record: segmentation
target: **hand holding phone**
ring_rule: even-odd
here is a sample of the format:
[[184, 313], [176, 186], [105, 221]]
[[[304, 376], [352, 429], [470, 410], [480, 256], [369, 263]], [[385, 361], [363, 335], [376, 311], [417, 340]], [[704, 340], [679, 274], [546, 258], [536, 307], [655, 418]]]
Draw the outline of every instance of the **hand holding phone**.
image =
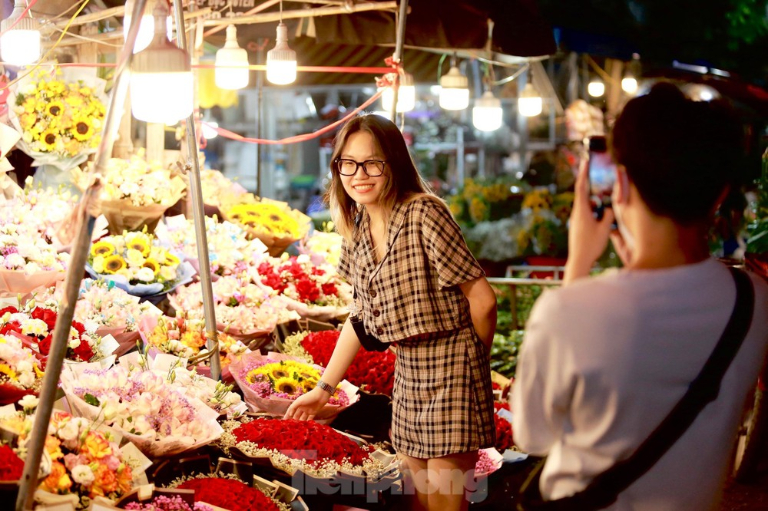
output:
[[611, 207], [611, 197], [616, 178], [616, 166], [608, 150], [605, 137], [601, 136], [594, 136], [589, 138], [588, 174], [590, 194], [590, 202], [593, 210], [598, 220], [602, 219], [605, 207]]

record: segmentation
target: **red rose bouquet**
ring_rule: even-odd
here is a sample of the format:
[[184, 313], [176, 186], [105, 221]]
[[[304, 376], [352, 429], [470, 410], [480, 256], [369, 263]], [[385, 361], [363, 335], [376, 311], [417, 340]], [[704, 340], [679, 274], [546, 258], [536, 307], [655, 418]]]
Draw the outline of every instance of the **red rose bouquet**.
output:
[[[396, 356], [392, 351], [377, 352], [364, 350], [359, 350], [345, 374], [345, 378], [350, 382], [366, 392], [383, 394], [391, 397], [394, 383], [394, 368]], [[285, 353], [325, 367], [327, 367], [341, 332], [334, 330], [327, 330], [318, 332], [300, 332], [285, 339], [283, 346]]]
[[288, 308], [297, 312], [303, 317], [317, 319], [329, 319], [344, 315], [352, 301], [352, 288], [340, 278], [333, 266], [327, 264], [316, 266], [307, 254], [285, 260], [271, 258], [264, 261], [254, 270], [250, 270], [253, 281], [266, 286], [285, 299]]
[[[291, 507], [267, 495], [257, 488], [249, 486], [241, 481], [231, 478], [203, 476], [189, 479], [174, 486], [178, 489], [193, 490], [195, 502], [201, 502], [231, 511], [288, 511]], [[176, 511], [176, 507], [168, 511]]]
[[505, 403], [494, 402], [495, 413], [494, 418], [496, 433], [496, 442], [495, 447], [499, 452], [503, 452], [508, 449], [514, 447], [512, 425], [506, 417], [509, 417], [509, 404]]
[[10, 446], [6, 445], [0, 445], [0, 481], [15, 481], [19, 480], [23, 473], [24, 463]]
[[30, 394], [37, 395], [40, 389], [43, 373], [41, 369], [42, 363], [36, 358], [35, 353], [29, 348], [24, 346], [21, 340], [17, 337], [9, 335], [0, 335], [0, 405], [4, 405], [14, 403], [26, 395]]

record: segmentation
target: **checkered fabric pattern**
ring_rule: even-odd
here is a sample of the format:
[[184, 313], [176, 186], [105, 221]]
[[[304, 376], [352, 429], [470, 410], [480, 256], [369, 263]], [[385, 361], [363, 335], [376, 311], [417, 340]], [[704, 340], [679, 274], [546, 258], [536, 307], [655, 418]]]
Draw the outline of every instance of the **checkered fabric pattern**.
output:
[[466, 245], [459, 228], [446, 207], [425, 196], [407, 203], [398, 204], [392, 214], [387, 239], [387, 253], [377, 265], [370, 233], [368, 216], [364, 215], [356, 231], [354, 243], [350, 246], [344, 241], [338, 268], [340, 275], [353, 284], [356, 295], [355, 309], [361, 313], [367, 332], [383, 342], [395, 342], [420, 335], [458, 330], [470, 323], [468, 302], [458, 285], [485, 275]]
[[488, 354], [471, 326], [443, 335], [434, 335], [429, 338], [398, 343], [393, 398], [392, 441], [396, 451], [417, 458], [433, 458], [491, 447], [495, 444], [495, 432], [492, 387]]
[[388, 229], [386, 254], [380, 262], [376, 262], [367, 215], [362, 215], [352, 244], [343, 243], [338, 272], [355, 287], [355, 308], [362, 316], [367, 332], [383, 342], [396, 342], [398, 346], [395, 376], [392, 435], [395, 448], [406, 455], [419, 458], [430, 458], [465, 452], [492, 446], [495, 440], [489, 358], [472, 327], [468, 301], [458, 286], [485, 274], [465, 244], [460, 229], [445, 206], [427, 197], [421, 197], [406, 203], [399, 203], [393, 212]]

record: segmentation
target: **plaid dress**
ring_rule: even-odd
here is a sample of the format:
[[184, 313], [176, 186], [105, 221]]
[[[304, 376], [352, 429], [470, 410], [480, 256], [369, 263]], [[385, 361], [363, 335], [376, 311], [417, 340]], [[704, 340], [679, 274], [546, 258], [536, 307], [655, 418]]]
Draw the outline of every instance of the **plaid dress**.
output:
[[367, 332], [383, 342], [396, 343], [395, 384], [393, 394], [392, 441], [397, 451], [415, 458], [432, 458], [471, 451], [492, 446], [495, 440], [489, 358], [472, 325], [468, 302], [458, 285], [485, 275], [466, 246], [459, 228], [446, 207], [427, 197], [421, 197], [409, 202], [397, 204], [390, 219], [387, 236], [387, 252], [380, 262], [376, 263], [367, 214], [363, 214], [352, 244], [343, 243], [338, 272], [355, 287], [355, 307], [363, 319]]

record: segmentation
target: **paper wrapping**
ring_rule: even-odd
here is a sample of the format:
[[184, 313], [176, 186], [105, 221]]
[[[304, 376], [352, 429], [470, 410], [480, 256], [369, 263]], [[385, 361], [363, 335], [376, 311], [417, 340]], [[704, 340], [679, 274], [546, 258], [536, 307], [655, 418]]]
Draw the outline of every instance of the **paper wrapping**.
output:
[[254, 228], [249, 227], [233, 219], [230, 219], [222, 208], [222, 212], [226, 220], [241, 226], [248, 234], [250, 238], [258, 238], [267, 247], [269, 255], [273, 257], [278, 257], [293, 243], [305, 237], [309, 230], [311, 223], [311, 218], [303, 213], [290, 207], [287, 203], [264, 198], [261, 198], [260, 202], [274, 205], [296, 220], [299, 226], [300, 231], [298, 237], [294, 237], [288, 234], [284, 236], [276, 236]]
[[307, 304], [282, 295], [280, 298], [284, 303], [287, 309], [294, 311], [300, 315], [302, 319], [311, 319], [321, 321], [328, 321], [332, 319], [344, 317], [349, 314], [349, 306], [340, 307], [330, 306], [319, 306]]
[[57, 282], [65, 278], [67, 272], [51, 271], [42, 271], [31, 274], [27, 274], [23, 271], [19, 270], [0, 270], [0, 296], [9, 296], [14, 297], [19, 294], [24, 295], [28, 294], [36, 290], [53, 286]]
[[[245, 401], [251, 411], [256, 412], [264, 412], [277, 416], [283, 416], [294, 400], [283, 398], [263, 398], [250, 388], [244, 379], [240, 377], [240, 373], [250, 362], [269, 358], [274, 361], [289, 360], [305, 363], [303, 360], [283, 354], [271, 352], [264, 356], [257, 352], [242, 355], [240, 360], [230, 365], [230, 370], [235, 380], [243, 393]], [[346, 393], [349, 399], [349, 406], [343, 406], [326, 404], [316, 415], [314, 420], [323, 424], [328, 424], [344, 409], [353, 404], [359, 399], [358, 388], [346, 380], [342, 380], [338, 387], [340, 391]], [[308, 364], [322, 373], [325, 369], [315, 364]]]
[[90, 265], [86, 264], [86, 272], [94, 279], [114, 282], [114, 285], [134, 296], [147, 297], [170, 292], [180, 286], [191, 282], [196, 273], [193, 267], [187, 261], [182, 261], [177, 268], [177, 279], [171, 288], [166, 290], [162, 283], [140, 284], [133, 285], [123, 276], [119, 275], [97, 274]]

